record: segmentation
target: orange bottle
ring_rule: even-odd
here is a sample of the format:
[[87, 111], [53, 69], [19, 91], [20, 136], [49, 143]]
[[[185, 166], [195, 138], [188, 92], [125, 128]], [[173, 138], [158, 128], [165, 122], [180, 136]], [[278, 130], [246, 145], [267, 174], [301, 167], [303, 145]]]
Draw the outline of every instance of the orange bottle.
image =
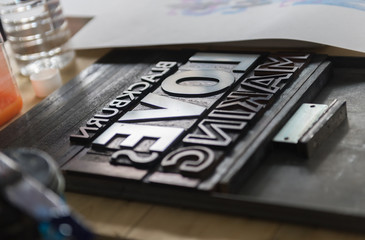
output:
[[0, 37], [0, 46], [1, 44], [0, 51], [0, 126], [7, 122], [21, 111], [22, 105], [22, 99], [16, 84], [14, 80], [13, 75], [8, 62], [7, 55], [4, 48], [3, 43], [1, 36]]

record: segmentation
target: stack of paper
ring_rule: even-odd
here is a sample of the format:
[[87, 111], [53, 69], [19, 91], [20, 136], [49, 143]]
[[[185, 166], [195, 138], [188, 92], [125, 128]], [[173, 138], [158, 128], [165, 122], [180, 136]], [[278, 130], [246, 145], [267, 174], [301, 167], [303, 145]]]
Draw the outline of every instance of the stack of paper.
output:
[[80, 0], [76, 1], [68, 0], [62, 0], [64, 11], [67, 16], [94, 17], [87, 25], [73, 37], [72, 42], [75, 49], [114, 47], [127, 47], [211, 43], [230, 43], [246, 45], [260, 43], [268, 47], [275, 46], [287, 47], [293, 43], [301, 44], [308, 43], [323, 44], [357, 51], [365, 52], [365, 28], [363, 24], [365, 20], [365, 0], [137, 0]]

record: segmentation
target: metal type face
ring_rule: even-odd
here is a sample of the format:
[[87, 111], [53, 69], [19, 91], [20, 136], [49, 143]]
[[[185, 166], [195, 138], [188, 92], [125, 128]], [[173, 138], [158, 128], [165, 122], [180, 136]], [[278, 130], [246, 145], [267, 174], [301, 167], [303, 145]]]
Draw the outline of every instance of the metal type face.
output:
[[[164, 80], [161, 86], [163, 90], [169, 94], [176, 96], [185, 96], [190, 97], [194, 96], [198, 97], [205, 96], [214, 95], [223, 91], [232, 85], [235, 81], [234, 76], [230, 73], [224, 71], [211, 69], [213, 70], [198, 70], [179, 72], [171, 76]], [[197, 82], [200, 81], [210, 81], [216, 84], [210, 85], [201, 86], [191, 85], [184, 85], [183, 82]]]
[[298, 60], [296, 58], [292, 58], [289, 56], [282, 56], [280, 57], [268, 57], [268, 62], [259, 66], [259, 67], [255, 68], [255, 74], [258, 75], [270, 75], [274, 73], [293, 73], [297, 71], [298, 69], [294, 62], [294, 61]]
[[194, 62], [203, 62], [224, 63], [238, 63], [238, 65], [232, 70], [235, 72], [246, 72], [250, 67], [254, 63], [259, 59], [260, 55], [256, 54], [245, 54], [223, 53], [212, 53], [198, 52], [193, 56], [189, 58], [189, 61]]
[[102, 109], [89, 120], [87, 121], [86, 126], [79, 127], [78, 134], [74, 134], [70, 135], [70, 139], [72, 142], [79, 143], [88, 144], [102, 132], [109, 124], [113, 119], [122, 114], [125, 110], [139, 99], [139, 97], [143, 96], [143, 93], [149, 90], [153, 89], [158, 85], [161, 80], [173, 72], [177, 70], [177, 62], [163, 61], [157, 63], [151, 70], [147, 75], [141, 76], [140, 81], [136, 82], [132, 84], [125, 90], [120, 94], [116, 96], [113, 100], [109, 102], [107, 106]]
[[163, 77], [169, 74], [169, 72], [174, 71], [176, 70], [178, 65], [177, 62], [165, 61], [160, 61], [152, 68], [148, 75], [145, 75], [141, 77], [141, 80], [144, 81], [152, 83], [156, 83], [160, 81], [162, 77]]
[[254, 112], [258, 112], [267, 105], [272, 97], [272, 94], [264, 93], [260, 93], [249, 91], [242, 90], [242, 92], [239, 88], [238, 91], [235, 91], [229, 94], [226, 100], [222, 101], [218, 106], [217, 108], [220, 109], [230, 109], [234, 108], [238, 106], [243, 109]]
[[121, 157], [126, 157], [129, 162], [133, 165], [137, 166], [138, 167], [147, 167], [147, 168], [156, 161], [159, 155], [155, 152], [153, 152], [149, 154], [140, 154], [135, 151], [127, 149], [123, 149], [125, 150], [120, 150], [114, 153], [111, 157], [111, 163], [114, 164], [129, 165], [129, 164], [125, 162], [120, 160]]
[[253, 112], [236, 111], [228, 110], [220, 110], [216, 109], [218, 110], [214, 110], [208, 115], [210, 118], [227, 119], [232, 120], [236, 120], [249, 121], [253, 119], [256, 114]]
[[149, 106], [156, 107], [160, 108], [160, 109], [129, 111], [118, 120], [120, 122], [131, 121], [135, 122], [139, 122], [151, 120], [166, 120], [179, 118], [198, 117], [205, 111], [205, 108], [197, 105], [173, 99], [168, 97], [162, 96], [155, 94], [151, 93], [144, 97], [140, 102]]
[[241, 84], [242, 87], [250, 89], [254, 91], [273, 94], [277, 92], [282, 89], [285, 85], [286, 82], [292, 77], [292, 73], [286, 74], [278, 73], [280, 74], [274, 74], [262, 76], [254, 76], [247, 79], [242, 83]]
[[86, 125], [89, 127], [95, 126], [97, 130], [98, 129], [102, 127], [109, 121], [108, 119], [96, 118], [91, 118], [91, 119], [87, 121]]
[[183, 133], [184, 129], [180, 128], [163, 127], [155, 126], [138, 125], [134, 124], [115, 123], [110, 127], [97, 138], [92, 143], [93, 147], [100, 147], [107, 148], [108, 143], [110, 143], [113, 138], [117, 136], [126, 136], [126, 139], [120, 143], [120, 148], [126, 147], [127, 148], [132, 148], [136, 147], [141, 140], [145, 138], [151, 138], [156, 139], [156, 142], [151, 146], [150, 151], [163, 152]]
[[117, 115], [119, 111], [118, 110], [117, 108], [111, 108], [107, 107], [109, 108], [103, 108], [101, 113], [93, 115], [95, 116], [93, 117], [100, 118], [104, 118], [109, 119]]
[[228, 132], [233, 130], [237, 131], [241, 131], [247, 126], [247, 122], [235, 121], [231, 121], [211, 119], [205, 119], [199, 124], [198, 129], [202, 132], [201, 134], [197, 133], [189, 134], [182, 140], [186, 143], [192, 143], [202, 145], [206, 145], [218, 147], [227, 147], [232, 143], [232, 139], [228, 133]]
[[214, 151], [206, 147], [196, 146], [180, 148], [170, 153], [162, 160], [161, 165], [164, 169], [170, 169], [178, 166], [179, 171], [184, 175], [193, 175], [197, 176], [208, 169], [213, 165], [214, 159]]
[[79, 142], [83, 142], [87, 143], [89, 139], [91, 139], [94, 134], [101, 128], [94, 127], [90, 127], [84, 126], [79, 128], [79, 134], [73, 134], [70, 136], [70, 140], [73, 141]]

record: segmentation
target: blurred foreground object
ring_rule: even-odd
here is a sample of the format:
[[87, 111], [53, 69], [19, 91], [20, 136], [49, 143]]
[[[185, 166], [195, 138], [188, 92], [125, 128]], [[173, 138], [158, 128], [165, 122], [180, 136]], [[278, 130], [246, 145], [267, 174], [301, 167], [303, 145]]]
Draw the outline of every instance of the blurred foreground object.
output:
[[[92, 239], [92, 234], [74, 215], [63, 199], [55, 192], [62, 192], [64, 188], [63, 179], [50, 156], [40, 151], [32, 149], [17, 149], [7, 151], [4, 153], [0, 152], [0, 191], [3, 204], [9, 204], [24, 213], [36, 222], [43, 239], [78, 239], [83, 240]], [[1, 219], [14, 215], [20, 219], [24, 216], [10, 209], [6, 216], [1, 216]], [[23, 236], [26, 227], [18, 229], [18, 236]], [[37, 239], [27, 236], [26, 239]], [[0, 236], [7, 233], [0, 232]], [[17, 225], [16, 219], [13, 225]], [[35, 235], [34, 230], [31, 235]], [[31, 227], [32, 223], [27, 225]]]

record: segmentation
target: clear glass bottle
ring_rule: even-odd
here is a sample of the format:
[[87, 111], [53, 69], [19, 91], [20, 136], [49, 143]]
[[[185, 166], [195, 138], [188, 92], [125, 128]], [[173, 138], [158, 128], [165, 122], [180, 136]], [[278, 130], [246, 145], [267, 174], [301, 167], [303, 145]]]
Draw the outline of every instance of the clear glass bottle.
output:
[[26, 76], [36, 73], [46, 68], [62, 68], [66, 66], [71, 62], [75, 55], [74, 51], [69, 46], [68, 41], [70, 37], [70, 32], [67, 21], [64, 16], [61, 5], [59, 0], [0, 0], [0, 15], [4, 31], [12, 49], [13, 54], [21, 73]]
[[16, 83], [14, 78], [8, 61], [8, 57], [4, 47], [4, 44], [1, 35], [0, 36], [0, 94], [0, 126], [4, 125], [7, 122], [20, 112], [22, 108], [22, 99], [20, 95], [19, 90]]

